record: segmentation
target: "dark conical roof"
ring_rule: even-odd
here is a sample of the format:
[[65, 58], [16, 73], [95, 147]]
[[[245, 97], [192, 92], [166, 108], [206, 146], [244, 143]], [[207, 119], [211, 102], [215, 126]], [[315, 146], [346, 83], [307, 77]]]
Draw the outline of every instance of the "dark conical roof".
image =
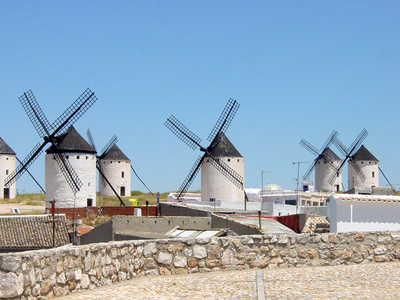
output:
[[[66, 132], [56, 137], [58, 144], [58, 149], [62, 152], [73, 152], [86, 153], [95, 154], [96, 150], [77, 132], [73, 126], [70, 126]], [[46, 150], [46, 153], [54, 153], [57, 151], [53, 145]]]
[[[213, 145], [210, 146], [209, 150], [211, 154], [217, 157], [242, 157], [242, 156], [226, 136], [224, 133], [220, 134], [219, 141], [215, 146]], [[218, 141], [218, 140], [219, 139], [215, 140]]]
[[7, 144], [0, 136], [0, 154], [15, 155], [17, 154], [7, 145]]
[[359, 148], [359, 149], [351, 158], [355, 161], [363, 161], [361, 160], [368, 161], [379, 161], [375, 156], [371, 154], [367, 148], [363, 145]]
[[130, 161], [130, 160], [120, 149], [115, 143], [111, 148], [100, 156], [100, 159], [115, 160], [119, 160]]
[[328, 161], [340, 161], [341, 159], [328, 147], [322, 152], [321, 157], [321, 159], [324, 159]]

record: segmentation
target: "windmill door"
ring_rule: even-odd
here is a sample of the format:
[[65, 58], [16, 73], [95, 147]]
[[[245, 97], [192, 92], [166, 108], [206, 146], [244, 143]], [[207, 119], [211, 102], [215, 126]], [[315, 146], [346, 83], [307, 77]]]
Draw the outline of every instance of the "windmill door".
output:
[[4, 199], [9, 199], [10, 197], [10, 193], [9, 188], [4, 188]]
[[121, 197], [125, 196], [125, 188], [126, 187], [122, 186], [120, 188], [120, 196], [123, 196]]

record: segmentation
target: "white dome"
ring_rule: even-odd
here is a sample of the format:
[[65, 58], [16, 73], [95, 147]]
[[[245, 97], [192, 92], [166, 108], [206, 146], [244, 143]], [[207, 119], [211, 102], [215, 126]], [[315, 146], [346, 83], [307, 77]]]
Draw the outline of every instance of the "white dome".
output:
[[262, 191], [283, 191], [283, 189], [279, 186], [275, 184], [269, 184], [265, 186], [262, 189]]

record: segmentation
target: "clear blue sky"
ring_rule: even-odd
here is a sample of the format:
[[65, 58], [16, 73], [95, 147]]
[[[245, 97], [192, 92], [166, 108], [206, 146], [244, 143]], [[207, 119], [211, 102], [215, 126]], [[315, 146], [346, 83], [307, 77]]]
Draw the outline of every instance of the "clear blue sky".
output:
[[[1, 102], [0, 135], [12, 148], [22, 160], [40, 139], [17, 99], [25, 91], [32, 90], [51, 123], [89, 86], [100, 100], [74, 125], [85, 138], [87, 128], [91, 129], [98, 148], [102, 147], [114, 133], [119, 137], [119, 146], [132, 161], [134, 167], [151, 190], [164, 192], [178, 189], [200, 152], [189, 148], [164, 127], [163, 122], [172, 114], [203, 139], [204, 143], [229, 98], [238, 100], [241, 106], [226, 134], [245, 159], [245, 187], [261, 187], [261, 171], [265, 169], [264, 183], [275, 183], [287, 189], [296, 187], [297, 168], [293, 161], [313, 161], [314, 157], [298, 143], [304, 137], [319, 149], [334, 128], [345, 145], [349, 145], [364, 127], [370, 132], [364, 144], [380, 161], [380, 165], [393, 184], [400, 184], [399, 136], [400, 122], [400, 2], [393, 1], [0, 1], [0, 96]], [[40, 191], [26, 173], [17, 183], [19, 193]], [[44, 153], [29, 169], [44, 186]], [[132, 175], [132, 190], [146, 190]], [[192, 186], [193, 191], [200, 188], [200, 176]], [[305, 163], [300, 170], [301, 175], [308, 169]], [[381, 176], [381, 186], [387, 185]]]

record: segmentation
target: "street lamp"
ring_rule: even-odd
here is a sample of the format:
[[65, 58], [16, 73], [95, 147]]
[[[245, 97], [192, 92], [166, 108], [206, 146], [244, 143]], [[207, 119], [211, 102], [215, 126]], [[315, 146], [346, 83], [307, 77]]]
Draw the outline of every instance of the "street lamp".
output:
[[298, 197], [299, 189], [298, 191], [299, 181], [299, 172], [300, 164], [309, 163], [307, 162], [303, 162], [297, 161], [299, 162], [294, 162], [291, 164], [297, 164], [297, 176], [296, 183], [297, 181], [296, 190], [296, 202], [297, 206], [299, 204], [298, 201], [299, 203]]

